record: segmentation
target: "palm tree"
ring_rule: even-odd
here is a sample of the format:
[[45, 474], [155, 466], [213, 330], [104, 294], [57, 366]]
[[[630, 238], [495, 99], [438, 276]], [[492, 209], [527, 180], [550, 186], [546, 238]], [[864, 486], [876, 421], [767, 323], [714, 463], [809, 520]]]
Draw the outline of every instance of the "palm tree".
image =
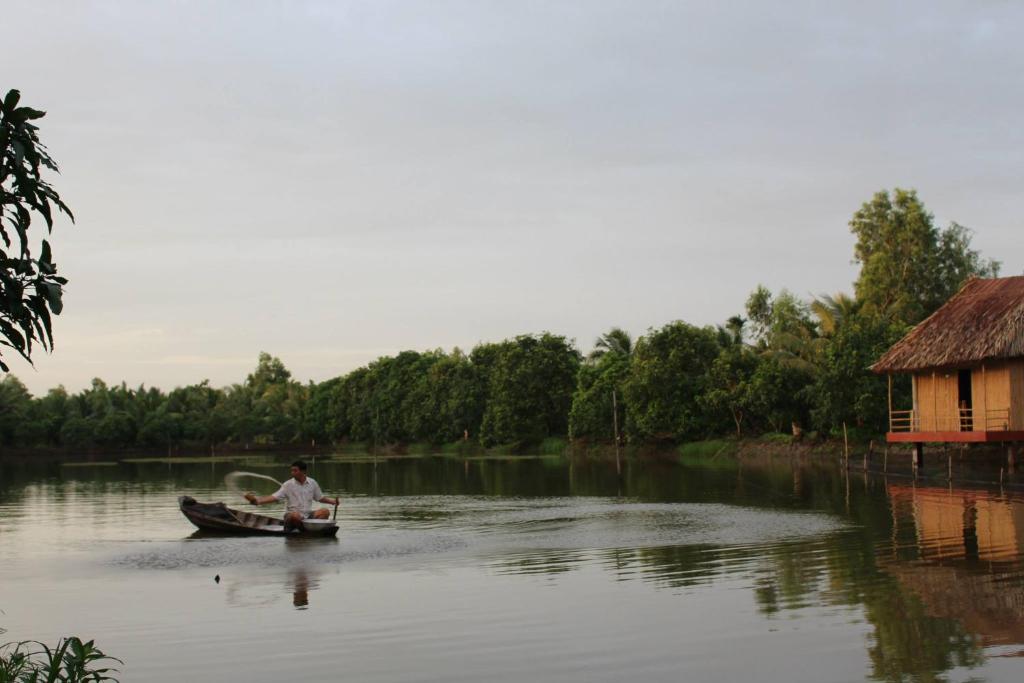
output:
[[734, 315], [729, 318], [724, 325], [718, 325], [717, 328], [719, 343], [724, 347], [738, 345], [742, 345], [744, 341], [745, 326], [748, 320], [738, 315]]
[[614, 327], [606, 333], [597, 338], [594, 343], [595, 347], [588, 356], [588, 360], [595, 361], [599, 359], [606, 354], [614, 354], [629, 357], [633, 349], [633, 341], [630, 334], [618, 327]]
[[818, 319], [820, 330], [824, 336], [832, 336], [841, 326], [843, 321], [854, 315], [860, 307], [860, 303], [853, 297], [840, 291], [833, 296], [827, 295], [822, 295], [810, 304], [811, 310]]

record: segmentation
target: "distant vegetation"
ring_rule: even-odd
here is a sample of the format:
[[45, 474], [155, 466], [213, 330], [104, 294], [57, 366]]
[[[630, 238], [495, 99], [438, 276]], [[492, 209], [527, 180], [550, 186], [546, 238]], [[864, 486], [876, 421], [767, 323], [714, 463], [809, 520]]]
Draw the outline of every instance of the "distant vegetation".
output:
[[[450, 444], [467, 438], [486, 447], [537, 448], [550, 436], [599, 443], [613, 439], [613, 392], [621, 438], [630, 443], [678, 443], [724, 436], [815, 431], [828, 436], [847, 427], [866, 436], [884, 432], [887, 412], [886, 381], [869, 373], [868, 366], [913, 325], [935, 310], [972, 275], [996, 275], [999, 266], [970, 249], [970, 232], [957, 224], [938, 230], [914, 191], [879, 192], [855, 214], [849, 225], [856, 238], [855, 259], [862, 267], [852, 295], [841, 293], [805, 301], [784, 290], [774, 293], [759, 285], [751, 294], [742, 315], [734, 315], [718, 326], [699, 327], [677, 320], [635, 339], [616, 327], [600, 338], [586, 357], [567, 338], [546, 332], [477, 346], [470, 352], [406, 351], [321, 383], [298, 384], [279, 360], [264, 352], [245, 382], [217, 389], [205, 382], [164, 392], [154, 388], [109, 386], [97, 378], [90, 388], [73, 395], [59, 387], [35, 399], [13, 375], [0, 380], [0, 446], [93, 448], [360, 443], [373, 444]], [[909, 387], [897, 383], [899, 405], [909, 404]]]

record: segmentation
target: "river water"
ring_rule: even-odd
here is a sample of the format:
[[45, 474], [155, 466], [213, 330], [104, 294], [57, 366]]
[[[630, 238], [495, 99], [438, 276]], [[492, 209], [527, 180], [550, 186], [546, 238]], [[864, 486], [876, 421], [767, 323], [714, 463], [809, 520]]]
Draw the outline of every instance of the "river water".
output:
[[7, 630], [0, 640], [54, 640], [69, 633], [95, 639], [102, 649], [124, 660], [122, 681], [588, 681], [1024, 681], [1024, 497], [998, 487], [962, 486], [898, 476], [848, 474], [837, 467], [796, 465], [787, 460], [739, 463], [723, 459], [700, 465], [673, 462], [629, 463], [620, 479], [611, 464], [528, 457], [499, 459], [319, 457], [309, 471], [328, 495], [342, 494], [338, 539], [210, 537], [197, 532], [178, 511], [177, 495], [246, 505], [223, 484], [227, 472], [245, 470], [285, 479], [288, 459], [265, 456], [50, 464], [0, 463], [0, 626]]

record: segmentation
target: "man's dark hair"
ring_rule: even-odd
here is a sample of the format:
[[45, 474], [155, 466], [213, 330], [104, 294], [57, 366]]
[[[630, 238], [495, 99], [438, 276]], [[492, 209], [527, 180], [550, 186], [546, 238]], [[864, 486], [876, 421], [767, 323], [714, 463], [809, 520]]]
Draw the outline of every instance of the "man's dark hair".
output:
[[297, 460], [290, 464], [293, 467], [297, 467], [300, 471], [305, 472], [307, 471], [307, 464], [301, 460]]

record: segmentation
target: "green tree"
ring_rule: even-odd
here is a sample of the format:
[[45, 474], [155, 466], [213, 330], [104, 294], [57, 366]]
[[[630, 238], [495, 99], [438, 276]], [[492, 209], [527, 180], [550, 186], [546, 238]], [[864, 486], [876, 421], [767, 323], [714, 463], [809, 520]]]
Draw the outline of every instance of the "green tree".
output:
[[569, 433], [572, 439], [585, 438], [603, 441], [614, 441], [615, 417], [622, 432], [625, 424], [625, 401], [623, 393], [623, 385], [629, 373], [629, 366], [634, 346], [633, 340], [629, 333], [618, 327], [614, 327], [594, 341], [595, 347], [587, 357], [587, 362], [580, 367], [569, 416]]
[[643, 441], [651, 439], [673, 439], [681, 441], [697, 438], [709, 432], [704, 397], [709, 385], [708, 370], [720, 351], [716, 330], [710, 327], [700, 328], [678, 321], [642, 336], [634, 348], [629, 376], [624, 385], [627, 436], [633, 441]]
[[355, 370], [344, 377], [332, 395], [332, 415], [335, 422], [334, 431], [340, 439], [347, 439], [355, 441], [368, 441], [374, 438], [374, 418], [370, 405], [369, 395], [372, 390], [372, 376], [367, 366]]
[[845, 320], [855, 315], [860, 308], [860, 302], [846, 293], [840, 292], [834, 295], [822, 295], [811, 302], [810, 309], [817, 319], [819, 328], [822, 335], [827, 337], [833, 335]]
[[0, 445], [12, 446], [17, 445], [24, 445], [25, 428], [29, 426], [29, 421], [32, 405], [32, 397], [24, 384], [13, 375], [7, 375], [0, 379]]
[[[46, 115], [41, 111], [20, 105], [20, 92], [11, 89], [0, 104], [0, 252], [0, 345], [10, 348], [30, 362], [34, 342], [49, 350], [53, 347], [51, 316], [61, 313], [63, 287], [67, 281], [58, 274], [49, 243], [44, 238], [35, 257], [35, 244], [28, 234], [35, 213], [43, 218], [49, 234], [52, 230], [55, 211], [63, 212], [73, 221], [73, 215], [54, 189], [42, 178], [42, 169], [58, 172], [57, 166], [38, 138], [38, 127], [32, 123]], [[0, 356], [0, 370], [7, 372], [9, 368]]]
[[[613, 414], [616, 410], [620, 431], [624, 429], [626, 412], [623, 386], [630, 372], [630, 356], [619, 353], [604, 353], [596, 362], [592, 360], [580, 367], [569, 416], [569, 432], [571, 437], [608, 441], [614, 441], [614, 424]], [[612, 391], [617, 394], [613, 407]]]
[[262, 395], [268, 387], [285, 383], [291, 379], [291, 373], [285, 367], [282, 361], [268, 353], [261, 351], [258, 357], [257, 366], [254, 371], [247, 376], [245, 384], [256, 396]]
[[[307, 396], [305, 387], [291, 378], [291, 373], [285, 367], [281, 360], [265, 352], [260, 352], [255, 370], [247, 376], [244, 388], [249, 402], [250, 417], [240, 416], [238, 424], [244, 425], [249, 437], [261, 443], [287, 443], [302, 439], [303, 413]], [[209, 399], [205, 397], [201, 400], [205, 403]]]
[[457, 348], [449, 355], [441, 355], [418, 381], [417, 386], [407, 399], [409, 415], [415, 416], [415, 423], [411, 425], [416, 439], [437, 444], [448, 443], [462, 439], [465, 434], [477, 436], [483, 417], [486, 388], [480, 383], [476, 370], [468, 357]]
[[740, 344], [731, 344], [721, 350], [711, 366], [708, 378], [708, 389], [704, 397], [707, 408], [707, 414], [710, 419], [708, 426], [717, 432], [720, 427], [721, 416], [726, 415], [730, 418], [737, 437], [741, 437], [744, 423], [749, 419], [750, 405], [754, 399], [750, 381], [758, 366], [758, 356], [750, 349]]
[[493, 364], [489, 369], [488, 398], [481, 426], [481, 442], [486, 445], [507, 444], [533, 444], [553, 435], [562, 436], [567, 434], [569, 413], [578, 370], [581, 361], [579, 352], [562, 336], [544, 333], [540, 335], [522, 335], [498, 345]]
[[754, 332], [755, 347], [765, 355], [772, 356], [778, 361], [809, 373], [813, 373], [820, 348], [818, 329], [811, 317], [809, 306], [785, 289], [776, 296], [760, 284], [748, 299], [746, 307]]
[[260, 422], [254, 406], [253, 393], [246, 385], [234, 384], [223, 389], [223, 398], [214, 409], [219, 423], [226, 424], [231, 442], [239, 443], [246, 447], [253, 442], [260, 429]]
[[756, 429], [765, 430], [781, 433], [789, 431], [793, 426], [806, 426], [809, 415], [808, 392], [814, 377], [802, 368], [783, 362], [772, 356], [762, 356], [749, 380], [746, 407], [749, 419]]
[[58, 446], [61, 442], [61, 430], [67, 417], [67, 413], [69, 405], [69, 396], [63, 385], [48, 391], [46, 395], [33, 401], [30, 422], [32, 426], [33, 438], [25, 445], [32, 446], [40, 445], [47, 446]]
[[995, 261], [982, 259], [978, 253], [970, 248], [971, 232], [955, 222], [942, 231], [934, 226], [933, 217], [925, 208], [915, 191], [896, 188], [893, 192], [879, 191], [855, 213], [849, 226], [857, 241], [855, 247], [855, 261], [861, 268], [855, 287], [857, 300], [881, 313], [908, 324], [915, 324], [932, 313], [945, 302], [972, 276], [992, 277], [998, 274], [1000, 264]]
[[594, 345], [595, 347], [588, 356], [588, 360], [595, 361], [609, 353], [620, 355], [628, 358], [632, 354], [633, 342], [631, 335], [627, 332], [618, 327], [613, 327], [606, 333], [596, 339]]
[[339, 377], [319, 383], [311, 383], [307, 388], [308, 397], [302, 417], [302, 432], [317, 443], [328, 443], [336, 438], [332, 421], [332, 397], [337, 387], [343, 380]]
[[[851, 426], [862, 427], [873, 433], [886, 431], [888, 403], [886, 378], [871, 374], [869, 367], [881, 354], [906, 333], [907, 328], [904, 324], [891, 320], [872, 309], [865, 309], [846, 319], [830, 339], [822, 355], [820, 368], [809, 391], [813, 409], [811, 413], [813, 421], [819, 429], [830, 431], [838, 430], [844, 422]], [[896, 388], [895, 400], [909, 402], [908, 390], [904, 382], [898, 382]]]

